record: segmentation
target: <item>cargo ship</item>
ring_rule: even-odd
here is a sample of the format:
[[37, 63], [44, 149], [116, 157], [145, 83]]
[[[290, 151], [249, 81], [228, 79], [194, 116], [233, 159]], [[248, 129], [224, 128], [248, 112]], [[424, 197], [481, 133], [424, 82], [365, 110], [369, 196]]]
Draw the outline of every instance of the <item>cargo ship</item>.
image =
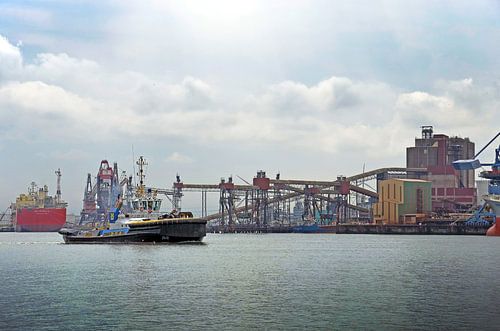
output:
[[11, 204], [12, 218], [12, 223], [16, 232], [56, 232], [60, 230], [66, 222], [66, 211], [67, 203], [61, 199], [60, 181], [61, 175], [60, 169], [56, 170], [57, 180], [57, 191], [55, 196], [49, 196], [47, 184], [40, 188], [33, 181], [28, 189], [28, 194], [21, 194], [16, 198], [16, 202]]

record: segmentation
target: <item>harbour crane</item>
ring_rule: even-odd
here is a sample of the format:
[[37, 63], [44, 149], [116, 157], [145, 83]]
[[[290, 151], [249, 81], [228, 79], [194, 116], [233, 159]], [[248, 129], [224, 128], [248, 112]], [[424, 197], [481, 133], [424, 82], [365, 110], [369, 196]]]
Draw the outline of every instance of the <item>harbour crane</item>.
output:
[[488, 217], [494, 216], [491, 212], [487, 212], [485, 208], [487, 204], [493, 211], [495, 215], [494, 220], [494, 224], [488, 229], [487, 234], [489, 236], [500, 236], [500, 226], [498, 221], [500, 220], [500, 146], [495, 149], [495, 161], [492, 163], [482, 163], [476, 158], [500, 136], [500, 131], [471, 159], [454, 161], [453, 165], [456, 170], [473, 170], [485, 166], [491, 167], [491, 170], [482, 171], [479, 175], [481, 177], [489, 180], [488, 187], [488, 194], [485, 198], [485, 204], [469, 219], [466, 221], [475, 224], [480, 224], [486, 222]]

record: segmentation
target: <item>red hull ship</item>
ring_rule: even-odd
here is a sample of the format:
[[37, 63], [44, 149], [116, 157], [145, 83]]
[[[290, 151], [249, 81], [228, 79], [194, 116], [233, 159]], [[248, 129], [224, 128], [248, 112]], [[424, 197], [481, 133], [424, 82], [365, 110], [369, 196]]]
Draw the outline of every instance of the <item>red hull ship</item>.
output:
[[57, 232], [63, 227], [66, 222], [66, 208], [33, 208], [31, 209], [25, 208], [16, 210], [16, 223], [15, 230], [18, 232]]
[[21, 194], [11, 206], [12, 214], [12, 221], [16, 232], [56, 232], [60, 230], [66, 222], [66, 209], [67, 203], [61, 199], [60, 180], [61, 174], [60, 170], [56, 171], [57, 179], [57, 192], [55, 196], [48, 196], [48, 188], [46, 185], [42, 188], [38, 189], [35, 183], [32, 182], [27, 194]]

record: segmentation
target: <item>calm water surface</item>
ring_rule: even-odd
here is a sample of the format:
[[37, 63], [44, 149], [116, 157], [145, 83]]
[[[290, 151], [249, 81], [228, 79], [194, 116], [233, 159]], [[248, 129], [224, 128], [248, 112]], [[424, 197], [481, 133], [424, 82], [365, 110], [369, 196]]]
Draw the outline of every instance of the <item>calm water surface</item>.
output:
[[19, 330], [159, 329], [375, 329], [388, 330], [411, 329], [483, 329], [500, 330], [500, 238], [464, 236], [406, 236], [275, 234], [207, 235], [203, 245], [65, 245], [57, 233], [0, 233], [0, 329]]

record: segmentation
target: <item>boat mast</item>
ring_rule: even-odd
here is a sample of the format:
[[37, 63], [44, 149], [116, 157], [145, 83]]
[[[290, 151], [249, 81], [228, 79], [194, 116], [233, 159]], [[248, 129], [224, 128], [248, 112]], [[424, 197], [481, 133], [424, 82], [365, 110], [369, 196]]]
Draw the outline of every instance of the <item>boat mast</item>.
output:
[[145, 188], [144, 181], [145, 177], [144, 166], [146, 166], [148, 165], [144, 157], [142, 156], [140, 156], [138, 161], [136, 163], [139, 167], [139, 169], [137, 175], [139, 178], [139, 184], [138, 189], [137, 191], [139, 196], [143, 196], [145, 192]]
[[58, 169], [55, 173], [57, 177], [57, 185], [56, 198], [56, 202], [59, 203], [60, 203], [61, 199], [61, 187], [60, 182], [62, 174], [60, 170], [60, 168], [58, 168]]

